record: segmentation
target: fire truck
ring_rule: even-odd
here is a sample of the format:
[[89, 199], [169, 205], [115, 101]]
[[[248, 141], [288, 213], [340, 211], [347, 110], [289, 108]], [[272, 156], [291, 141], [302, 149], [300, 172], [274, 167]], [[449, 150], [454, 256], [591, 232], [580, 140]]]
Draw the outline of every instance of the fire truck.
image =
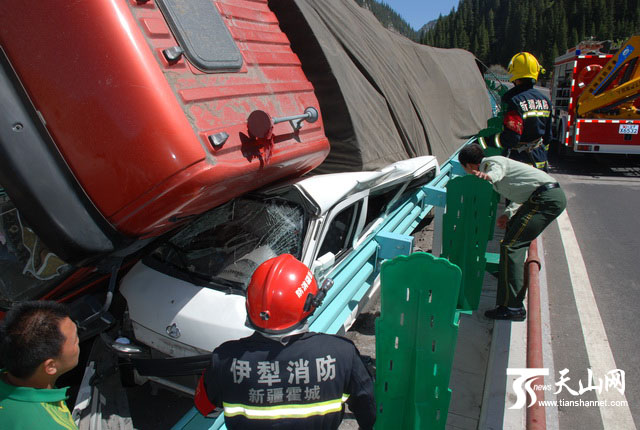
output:
[[639, 134], [640, 118], [640, 71], [637, 64], [640, 53], [640, 36], [634, 36], [629, 39], [615, 52], [610, 49], [611, 42], [585, 41], [555, 59], [552, 90], [553, 114], [553, 136], [559, 143], [560, 152], [640, 154], [640, 138]]

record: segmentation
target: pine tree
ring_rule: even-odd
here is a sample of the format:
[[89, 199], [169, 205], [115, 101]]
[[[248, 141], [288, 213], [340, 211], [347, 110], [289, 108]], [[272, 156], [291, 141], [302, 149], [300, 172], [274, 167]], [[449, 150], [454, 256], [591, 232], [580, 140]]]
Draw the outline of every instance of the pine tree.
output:
[[455, 34], [457, 37], [457, 43], [454, 44], [454, 47], [463, 49], [468, 50], [470, 47], [470, 41], [469, 36], [466, 32], [463, 19], [461, 19], [456, 21], [455, 30]]
[[525, 50], [535, 55], [545, 68], [550, 69], [556, 56], [592, 36], [599, 40], [625, 40], [633, 34], [640, 34], [640, 0], [460, 0], [457, 11], [454, 7], [448, 15], [439, 17], [435, 25], [423, 35], [422, 40], [434, 46], [470, 49], [478, 58], [488, 63], [505, 65], [517, 51]]
[[596, 12], [599, 17], [597, 25], [597, 38], [602, 39], [611, 39], [613, 36], [613, 11], [611, 7], [607, 7], [605, 0], [598, 0], [596, 4]]
[[493, 11], [493, 9], [490, 9], [488, 14], [487, 17], [487, 23], [486, 28], [488, 32], [489, 42], [492, 43], [495, 39], [495, 32], [494, 23], [495, 15]]
[[568, 46], [575, 46], [579, 43], [580, 39], [579, 40], [577, 29], [575, 28], [573, 28], [568, 41]]
[[476, 56], [482, 60], [486, 62], [489, 51], [489, 34], [483, 22], [478, 31]]
[[554, 43], [552, 47], [551, 53], [551, 57], [550, 58], [552, 62], [555, 58], [559, 56], [559, 50], [556, 44]]
[[597, 33], [596, 32], [596, 23], [593, 21], [591, 21], [588, 25], [587, 35], [586, 36], [590, 38], [595, 38]]
[[383, 26], [399, 33], [415, 41], [421, 41], [421, 34], [413, 29], [402, 17], [383, 1], [371, 0], [355, 0], [357, 4], [366, 9], [370, 10]]
[[[558, 32], [554, 46], [556, 49], [556, 51], [565, 52], [568, 46], [568, 26], [566, 14], [565, 14], [563, 9], [560, 12]], [[553, 58], [557, 57], [557, 55], [554, 55]]]
[[538, 9], [534, 7], [530, 7], [528, 12], [527, 23], [527, 31], [525, 34], [525, 45], [529, 51], [536, 51], [537, 45], [538, 15]]

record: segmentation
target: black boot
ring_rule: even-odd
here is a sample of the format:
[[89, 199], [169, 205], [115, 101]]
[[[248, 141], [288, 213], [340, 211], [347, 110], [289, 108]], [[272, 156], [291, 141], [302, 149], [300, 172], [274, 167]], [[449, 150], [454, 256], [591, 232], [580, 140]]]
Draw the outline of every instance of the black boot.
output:
[[526, 309], [522, 308], [516, 310], [512, 310], [505, 306], [499, 306], [494, 309], [486, 311], [484, 315], [488, 318], [499, 320], [524, 321], [526, 317]]

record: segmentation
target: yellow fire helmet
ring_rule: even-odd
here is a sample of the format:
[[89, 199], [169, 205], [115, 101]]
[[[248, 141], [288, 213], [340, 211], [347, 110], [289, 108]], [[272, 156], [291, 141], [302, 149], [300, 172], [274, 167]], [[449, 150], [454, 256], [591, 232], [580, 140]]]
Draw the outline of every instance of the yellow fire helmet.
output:
[[531, 54], [527, 52], [519, 52], [512, 57], [508, 67], [508, 72], [513, 76], [509, 79], [511, 83], [517, 79], [528, 78], [535, 79], [537, 82], [539, 73], [545, 74], [545, 70], [540, 65], [535, 57]]

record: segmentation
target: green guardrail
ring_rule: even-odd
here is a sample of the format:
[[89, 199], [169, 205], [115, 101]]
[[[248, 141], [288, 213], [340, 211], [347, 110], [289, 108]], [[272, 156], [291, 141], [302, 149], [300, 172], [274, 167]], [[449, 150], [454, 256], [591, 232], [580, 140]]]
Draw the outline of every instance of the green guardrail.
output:
[[484, 278], [484, 274], [487, 261], [486, 252], [488, 241], [493, 238], [497, 206], [499, 196], [488, 182], [471, 175], [453, 178], [447, 185], [447, 207], [443, 222], [443, 230], [442, 256], [462, 269], [462, 281], [457, 306], [459, 310], [471, 311], [476, 310], [478, 306]]
[[[405, 429], [445, 429], [451, 393], [448, 386], [454, 357], [460, 314], [477, 310], [482, 289], [485, 270], [497, 271], [498, 255], [485, 252], [488, 242], [493, 238], [497, 207], [499, 197], [489, 183], [474, 176], [455, 176], [445, 182], [446, 191], [444, 195], [432, 192], [432, 200], [441, 210], [446, 204], [446, 211], [435, 216], [441, 216], [442, 259], [427, 253], [416, 253], [386, 261], [381, 267], [381, 316], [376, 322], [376, 399], [378, 410], [376, 429], [400, 428]], [[450, 162], [452, 172], [461, 172], [453, 158]]]
[[462, 273], [459, 268], [445, 259], [435, 257], [428, 253], [418, 252], [407, 256], [401, 256], [383, 263], [381, 271], [381, 315], [376, 322], [376, 383], [377, 419], [375, 428], [380, 430], [395, 429], [444, 429], [452, 390], [448, 388], [457, 337], [458, 323], [456, 307]]

